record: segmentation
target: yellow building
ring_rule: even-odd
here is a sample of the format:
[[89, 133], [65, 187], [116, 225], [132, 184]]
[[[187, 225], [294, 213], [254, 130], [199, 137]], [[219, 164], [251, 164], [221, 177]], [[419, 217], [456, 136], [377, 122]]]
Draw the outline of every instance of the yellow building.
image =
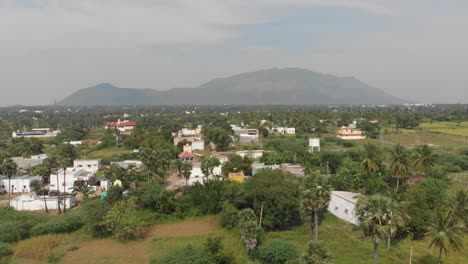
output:
[[245, 176], [243, 172], [232, 172], [228, 174], [228, 179], [231, 181], [236, 181], [242, 183], [245, 181]]

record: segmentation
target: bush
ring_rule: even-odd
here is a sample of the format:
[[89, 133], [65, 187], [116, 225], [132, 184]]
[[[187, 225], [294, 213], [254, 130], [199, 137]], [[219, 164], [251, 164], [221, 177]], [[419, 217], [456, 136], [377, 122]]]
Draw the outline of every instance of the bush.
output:
[[12, 255], [13, 253], [13, 251], [10, 245], [5, 243], [0, 243], [0, 258]]
[[14, 242], [27, 238], [29, 235], [29, 228], [25, 227], [22, 222], [17, 221], [13, 222], [14, 221], [9, 221], [0, 224], [0, 242]]
[[109, 212], [105, 216], [102, 223], [112, 234], [116, 239], [121, 240], [131, 240], [139, 238], [143, 235], [143, 227], [144, 223], [135, 215], [136, 209], [136, 199], [133, 197], [127, 200], [123, 200], [115, 204]]
[[174, 251], [171, 253], [156, 260], [151, 261], [151, 264], [178, 264], [182, 263], [201, 264], [217, 264], [214, 257], [206, 254], [203, 250], [195, 248], [190, 245], [181, 250]]
[[289, 260], [297, 258], [299, 255], [298, 249], [291, 243], [287, 241], [283, 240], [275, 239], [277, 240], [272, 240], [264, 246], [260, 246], [259, 251], [259, 259], [262, 263], [269, 264], [284, 264]]
[[343, 141], [342, 144], [343, 147], [345, 147], [349, 148], [354, 146], [354, 143], [349, 141]]
[[108, 211], [111, 209], [111, 205], [103, 200], [95, 199], [97, 200], [91, 200], [84, 203], [82, 208], [83, 212], [83, 221], [85, 226], [93, 237], [102, 237], [106, 236], [110, 234], [106, 227], [102, 223], [103, 220]]
[[69, 239], [70, 240], [68, 235], [62, 235], [64, 234], [58, 235], [54, 234], [52, 235], [48, 235], [36, 237], [19, 242], [15, 249], [14, 255], [18, 257], [34, 259], [39, 260], [49, 256], [51, 254], [52, 250], [62, 244], [68, 243]]
[[31, 229], [31, 235], [38, 236], [47, 234], [51, 234], [68, 233], [75, 231], [81, 228], [84, 224], [80, 216], [75, 214], [71, 213], [53, 219], [44, 223], [39, 224], [35, 226]]
[[233, 205], [228, 202], [224, 202], [223, 205], [221, 215], [221, 224], [224, 228], [231, 229], [235, 228], [239, 219], [239, 213], [237, 209]]

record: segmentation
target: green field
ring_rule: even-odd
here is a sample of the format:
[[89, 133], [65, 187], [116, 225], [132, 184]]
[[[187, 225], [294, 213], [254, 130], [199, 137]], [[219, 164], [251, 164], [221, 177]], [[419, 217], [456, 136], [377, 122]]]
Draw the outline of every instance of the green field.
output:
[[425, 122], [421, 124], [421, 127], [424, 132], [425, 131], [438, 132], [453, 135], [468, 136], [468, 122]]

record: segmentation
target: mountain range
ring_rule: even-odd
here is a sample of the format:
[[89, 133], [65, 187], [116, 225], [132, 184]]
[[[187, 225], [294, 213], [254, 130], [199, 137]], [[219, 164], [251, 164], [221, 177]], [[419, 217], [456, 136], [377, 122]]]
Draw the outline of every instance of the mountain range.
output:
[[371, 86], [353, 77], [339, 77], [328, 74], [323, 74], [299, 68], [275, 68], [253, 72], [243, 73], [229, 77], [215, 79], [194, 88], [174, 88], [167, 90], [120, 88], [107, 83], [103, 83], [92, 87], [81, 89], [68, 96], [58, 103], [59, 105], [72, 106], [113, 105], [218, 105], [228, 104], [251, 105], [310, 105], [317, 104], [321, 105], [332, 104], [400, 104], [408, 102], [388, 94], [382, 90]]

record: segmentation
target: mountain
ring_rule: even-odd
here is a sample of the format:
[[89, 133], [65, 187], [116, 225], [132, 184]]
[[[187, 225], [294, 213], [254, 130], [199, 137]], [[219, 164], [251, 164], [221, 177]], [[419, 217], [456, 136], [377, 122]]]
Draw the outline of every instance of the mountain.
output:
[[167, 90], [120, 88], [105, 83], [79, 90], [62, 100], [57, 104], [70, 106], [109, 105], [173, 105], [194, 104], [211, 105], [232, 104], [255, 105], [276, 104], [293, 105], [328, 104], [401, 104], [407, 101], [390, 95], [379, 89], [368, 85], [352, 77], [341, 77], [313, 72], [305, 69], [293, 68], [274, 69], [262, 70], [254, 72], [244, 73], [229, 77], [215, 79], [195, 88], [175, 88]]

